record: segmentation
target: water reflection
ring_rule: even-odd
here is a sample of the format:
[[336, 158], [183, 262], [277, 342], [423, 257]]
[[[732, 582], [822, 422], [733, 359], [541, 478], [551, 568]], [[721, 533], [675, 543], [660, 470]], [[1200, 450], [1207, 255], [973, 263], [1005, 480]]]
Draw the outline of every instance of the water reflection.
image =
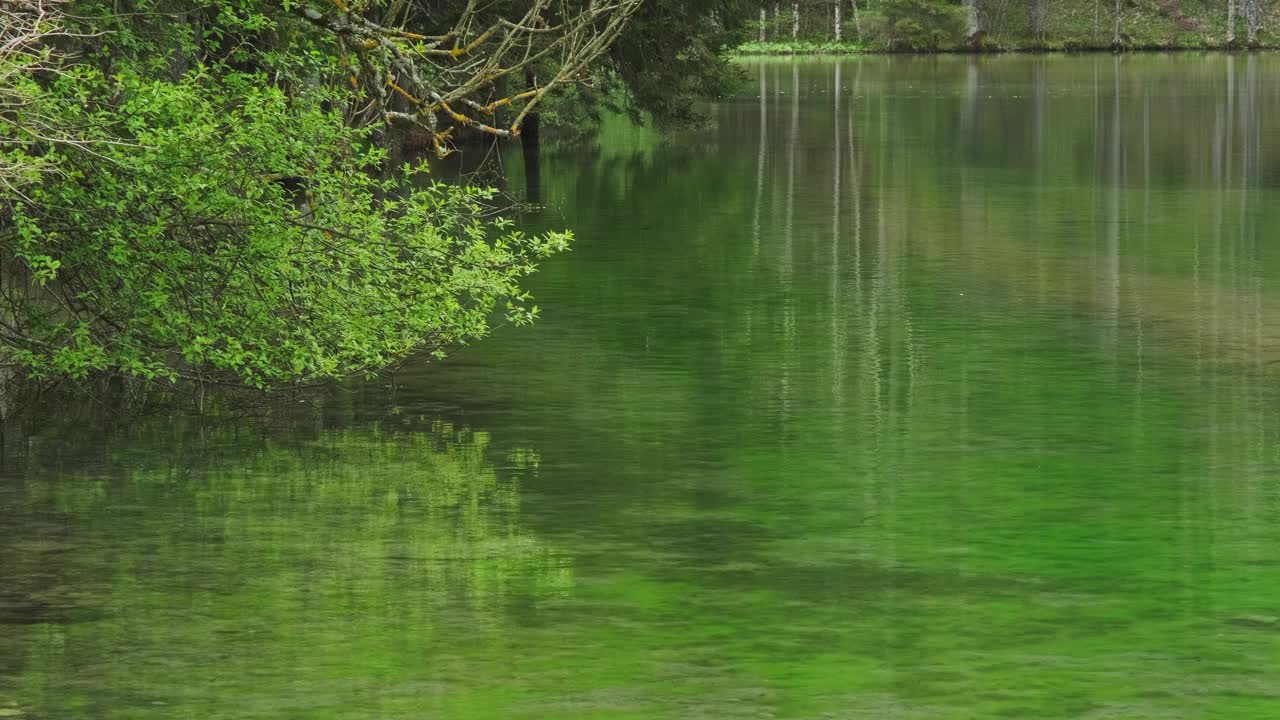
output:
[[[5, 528], [0, 613], [7, 640], [0, 652], [0, 700], [17, 701], [18, 711], [43, 716], [126, 713], [129, 717], [220, 716], [219, 706], [234, 698], [236, 717], [345, 707], [344, 715], [371, 716], [400, 702], [422, 710], [431, 706], [421, 691], [448, 683], [447, 655], [462, 642], [476, 650], [501, 639], [509, 626], [526, 624], [529, 609], [560, 598], [574, 584], [571, 560], [530, 533], [521, 516], [521, 482], [538, 472], [538, 454], [521, 448], [503, 453], [498, 470], [487, 434], [445, 423], [403, 418], [369, 427], [260, 435], [239, 422], [201, 429], [152, 420], [87, 452], [93, 459], [65, 472], [48, 473], [56, 448], [26, 456], [0, 496]], [[377, 679], [379, 694], [353, 710], [359, 687]]]
[[[875, 679], [827, 705], [811, 696], [810, 708], [879, 707], [943, 718], [1007, 712], [1030, 717], [1071, 716], [1099, 706], [1151, 714], [1183, 707], [1193, 689], [1216, 708], [1244, 708], [1250, 701], [1223, 699], [1249, 685], [1244, 669], [1276, 648], [1274, 638], [1234, 620], [1280, 615], [1266, 588], [1280, 588], [1275, 542], [1275, 386], [1269, 379], [1276, 327], [1266, 316], [1266, 278], [1280, 271], [1259, 249], [1263, 229], [1280, 221], [1271, 167], [1279, 97], [1257, 79], [1272, 57], [921, 58], [760, 63], [750, 68], [756, 83], [743, 99], [720, 107], [717, 128], [694, 143], [651, 148], [631, 208], [596, 225], [589, 188], [620, 168], [578, 156], [561, 158], [563, 213], [590, 238], [592, 227], [608, 228], [613, 239], [580, 247], [573, 261], [612, 288], [582, 293], [569, 270], [543, 279], [539, 292], [564, 304], [558, 326], [529, 343], [608, 356], [608, 374], [575, 362], [572, 376], [592, 378], [590, 396], [544, 398], [559, 419], [604, 406], [628, 410], [607, 429], [580, 427], [605, 439], [645, 436], [656, 453], [682, 460], [655, 475], [627, 451], [596, 453], [646, 490], [613, 498], [624, 517], [645, 516], [653, 526], [636, 541], [660, 553], [682, 532], [714, 525], [717, 553], [684, 550], [648, 565], [653, 591], [719, 587], [737, 598], [732, 608], [778, 641], [809, 649], [787, 657], [815, 685], [856, 686], [840, 668], [861, 667]], [[561, 372], [549, 367], [484, 394], [503, 408]], [[610, 320], [615, 309], [642, 321], [663, 352], [642, 354]], [[721, 645], [716, 660], [755, 668], [774, 688], [787, 682], [749, 651]], [[1001, 696], [994, 678], [1058, 690]], [[566, 445], [542, 436], [547, 455], [580, 453], [590, 439]], [[677, 219], [630, 236], [656, 206]], [[678, 317], [639, 307], [644, 297], [681, 309]], [[1190, 656], [1220, 658], [1213, 671], [1192, 672]], [[694, 617], [716, 604], [696, 594], [685, 605]], [[1124, 700], [1098, 700], [1100, 683]]]
[[[1170, 56], [867, 58], [756, 63], [743, 96], [718, 106], [713, 127], [665, 141], [617, 132], [599, 146], [543, 157], [544, 222], [576, 228], [579, 244], [534, 277], [543, 322], [397, 375], [396, 403], [409, 416], [465, 418], [512, 448], [538, 448], [514, 455], [457, 426], [373, 429], [353, 411], [294, 443], [222, 436], [223, 455], [198, 463], [160, 432], [106, 464], [89, 456], [27, 470], [1, 505], [12, 536], [65, 543], [53, 586], [77, 591], [76, 602], [56, 601], [0, 672], [3, 699], [120, 684], [103, 706], [163, 697], [155, 671], [129, 681], [105, 662], [118, 651], [194, 674], [201, 699], [216, 685], [262, 699], [243, 677], [295, 663], [297, 682], [349, 714], [388, 717], [930, 717], [1266, 717], [1280, 676], [1280, 554], [1275, 323], [1266, 312], [1280, 261], [1265, 254], [1266, 232], [1279, 224], [1280, 94], [1266, 80], [1278, 57]], [[152, 653], [181, 621], [118, 622], [189, 605], [217, 634]], [[197, 653], [223, 659], [229, 677], [193, 665]], [[230, 632], [231, 607], [260, 638]]]

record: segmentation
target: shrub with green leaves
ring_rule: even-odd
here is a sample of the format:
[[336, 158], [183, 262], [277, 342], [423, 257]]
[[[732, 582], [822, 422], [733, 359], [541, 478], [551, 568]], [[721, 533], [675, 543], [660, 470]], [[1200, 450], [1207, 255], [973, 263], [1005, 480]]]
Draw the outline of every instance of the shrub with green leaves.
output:
[[433, 352], [486, 335], [496, 310], [511, 323], [527, 322], [537, 314], [518, 284], [539, 259], [568, 247], [569, 234], [526, 235], [501, 218], [485, 216], [492, 191], [428, 181], [423, 165], [387, 169], [387, 153], [371, 140], [371, 131], [343, 121], [340, 98], [318, 87], [294, 99], [256, 73], [192, 71], [177, 81], [152, 79], [124, 71], [110, 78], [82, 67], [48, 87], [47, 93], [66, 99], [64, 123], [87, 129], [83, 145], [42, 148], [56, 169], [7, 202], [9, 219], [0, 218], [0, 242], [9, 262], [0, 296], [0, 360], [43, 377], [111, 373], [144, 378], [187, 378], [263, 388], [376, 371], [424, 348]]
[[961, 43], [964, 38], [966, 23], [963, 7], [933, 0], [884, 0], [874, 5], [875, 13], [868, 13], [872, 34], [882, 46], [890, 50], [903, 52], [914, 51], [933, 51], [952, 48]]
[[741, 44], [736, 48], [735, 53], [742, 56], [757, 55], [818, 54], [850, 54], [862, 52], [867, 48], [859, 41], [845, 41], [839, 42], [831, 41], [791, 40], [759, 42], [754, 41]]

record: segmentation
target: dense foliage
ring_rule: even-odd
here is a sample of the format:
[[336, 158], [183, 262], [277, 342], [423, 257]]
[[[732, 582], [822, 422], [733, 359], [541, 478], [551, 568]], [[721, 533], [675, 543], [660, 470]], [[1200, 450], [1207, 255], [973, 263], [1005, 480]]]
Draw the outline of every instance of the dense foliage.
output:
[[875, 23], [871, 26], [888, 48], [894, 50], [935, 50], [954, 45], [964, 39], [965, 21], [963, 13], [956, 6], [925, 0], [882, 0], [878, 5], [878, 12], [874, 17]]
[[[463, 131], [515, 136], [544, 93], [577, 80], [607, 49], [638, 0], [556, 8], [543, 1], [509, 17], [482, 13], [471, 2], [442, 17], [439, 35], [402, 3], [325, 7], [248, 1], [233, 7], [192, 0], [105, 7], [89, 1], [62, 8], [45, 0], [21, 0], [4, 6], [6, 32], [16, 38], [0, 58], [0, 175], [6, 189], [0, 208], [0, 364], [23, 373], [56, 378], [108, 373], [147, 379], [192, 379], [265, 388], [377, 370], [424, 349], [435, 352], [485, 335], [496, 312], [510, 322], [525, 323], [537, 314], [518, 285], [537, 260], [568, 246], [568, 232], [529, 236], [493, 214], [491, 190], [429, 181], [424, 163], [390, 163], [386, 129], [399, 125], [424, 135], [441, 154]], [[534, 53], [528, 72], [547, 72], [526, 90], [521, 54]]]
[[[129, 140], [61, 158], [61, 171], [28, 191], [30, 201], [16, 205], [14, 252], [29, 268], [40, 293], [7, 295], [9, 355], [38, 374], [80, 375], [102, 369], [147, 377], [214, 374], [256, 386], [375, 370], [425, 346], [435, 349], [484, 335], [494, 304], [506, 302], [511, 320], [530, 319], [516, 281], [533, 269], [532, 261], [567, 246], [568, 235], [525, 236], [500, 220], [481, 220], [482, 204], [491, 191], [437, 184], [414, 187], [421, 166], [382, 178], [367, 172], [385, 161], [386, 151], [367, 142], [368, 129], [352, 129], [315, 97], [291, 102], [262, 76], [230, 73], [214, 79], [194, 72], [175, 84], [122, 75], [108, 87], [130, 98], [119, 108], [117, 137]], [[305, 191], [289, 192], [278, 176], [306, 177]]]
[[737, 46], [747, 39], [751, 29], [748, 24], [753, 6], [741, 0], [712, 0], [708, 2], [681, 2], [677, 0], [647, 0], [633, 18], [627, 30], [612, 47], [608, 58], [613, 75], [620, 80], [630, 108], [646, 113], [662, 126], [697, 121], [694, 105], [697, 99], [723, 96], [740, 86], [740, 74], [729, 64], [726, 49]]

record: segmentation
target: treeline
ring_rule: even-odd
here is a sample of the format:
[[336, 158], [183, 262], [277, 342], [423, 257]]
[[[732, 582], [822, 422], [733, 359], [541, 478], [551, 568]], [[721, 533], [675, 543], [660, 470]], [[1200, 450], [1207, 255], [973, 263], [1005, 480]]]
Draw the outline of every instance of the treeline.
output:
[[954, 50], [1057, 49], [1258, 48], [1272, 44], [1267, 28], [1275, 26], [1278, 4], [1272, 0], [1219, 0], [1213, 3], [1196, 0], [913, 0], [802, 0], [795, 2], [763, 2], [752, 9], [753, 40], [740, 47], [741, 52], [788, 52], [853, 50], [926, 51]]

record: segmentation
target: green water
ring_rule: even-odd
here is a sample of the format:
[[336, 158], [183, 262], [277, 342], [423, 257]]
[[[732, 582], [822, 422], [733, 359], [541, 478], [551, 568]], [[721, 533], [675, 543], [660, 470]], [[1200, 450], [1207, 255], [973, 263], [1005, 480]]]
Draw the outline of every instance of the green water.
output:
[[[380, 383], [329, 391], [276, 419], [109, 418], [91, 407], [54, 407], [5, 431], [0, 497], [0, 718], [897, 718], [1280, 718], [1280, 323], [1266, 313], [1280, 293], [1280, 133], [1280, 56], [1127, 56], [875, 58], [747, 63], [743, 94], [712, 109], [713, 126], [665, 140], [611, 125], [598, 145], [552, 151], [541, 162], [544, 211], [528, 223], [576, 229], [575, 251], [550, 261], [532, 283], [544, 317], [533, 329], [507, 329], [437, 365], [415, 365]], [[507, 154], [512, 192], [523, 192], [519, 153]]]

